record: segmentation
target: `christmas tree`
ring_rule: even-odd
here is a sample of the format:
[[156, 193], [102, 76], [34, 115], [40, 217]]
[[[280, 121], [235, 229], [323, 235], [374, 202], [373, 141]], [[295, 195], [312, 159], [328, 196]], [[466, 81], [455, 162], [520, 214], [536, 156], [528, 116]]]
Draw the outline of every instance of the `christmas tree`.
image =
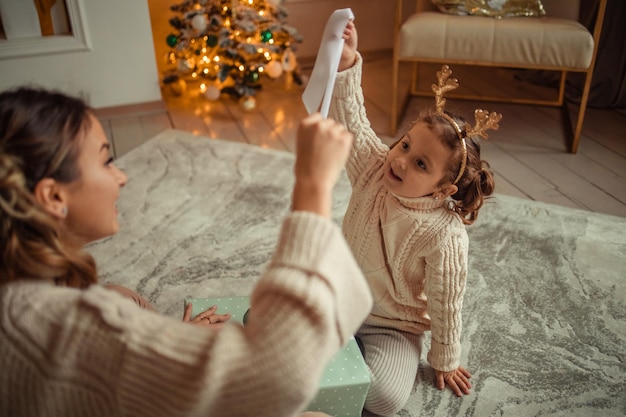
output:
[[224, 93], [239, 99], [245, 108], [255, 108], [255, 92], [260, 89], [263, 75], [275, 80], [284, 75], [292, 78], [301, 85], [301, 80], [295, 54], [295, 44], [302, 42], [302, 38], [296, 29], [286, 24], [287, 12], [278, 0], [187, 0], [170, 7], [176, 15], [168, 21], [177, 33], [168, 34], [166, 41], [171, 49], [167, 56], [168, 67], [163, 78], [164, 85], [169, 86], [172, 92], [180, 94], [193, 88], [210, 100], [218, 100]]

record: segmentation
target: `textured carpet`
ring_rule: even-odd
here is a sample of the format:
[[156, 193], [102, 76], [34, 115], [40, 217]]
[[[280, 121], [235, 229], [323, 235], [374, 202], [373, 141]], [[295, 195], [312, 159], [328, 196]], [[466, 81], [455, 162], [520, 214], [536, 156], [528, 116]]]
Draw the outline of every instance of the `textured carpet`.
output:
[[[433, 387], [434, 373], [423, 357], [412, 396], [400, 416], [626, 416], [626, 218], [613, 217], [498, 195], [484, 207], [477, 223], [467, 229], [470, 236], [470, 273], [463, 311], [463, 363], [473, 374], [473, 393], [459, 400], [448, 391], [441, 392]], [[273, 249], [282, 219], [289, 207], [294, 155], [168, 130], [119, 159], [118, 164], [130, 177], [119, 202], [121, 229], [120, 234], [89, 246], [98, 263], [102, 281], [123, 284], [145, 295], [162, 313], [181, 318], [184, 298], [249, 294]], [[344, 175], [335, 190], [334, 219], [340, 222], [351, 190]]]

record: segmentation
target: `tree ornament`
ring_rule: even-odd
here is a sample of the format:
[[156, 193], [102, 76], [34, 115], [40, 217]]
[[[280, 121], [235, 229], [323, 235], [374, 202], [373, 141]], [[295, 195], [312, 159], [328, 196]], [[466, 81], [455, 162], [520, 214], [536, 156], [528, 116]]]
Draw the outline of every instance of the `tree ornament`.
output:
[[210, 47], [215, 47], [218, 43], [218, 38], [216, 35], [212, 34], [209, 34], [207, 38], [207, 45]]
[[286, 49], [281, 59], [282, 65], [284, 70], [288, 72], [289, 72], [293, 71], [296, 67], [297, 65], [295, 53], [290, 49]]
[[263, 30], [260, 35], [261, 41], [266, 43], [273, 38], [271, 31], [267, 30]]
[[166, 44], [167, 42], [168, 46], [173, 47], [177, 45], [179, 39], [178, 38], [175, 34], [169, 34], [166, 38]]
[[220, 88], [216, 85], [212, 84], [207, 86], [205, 91], [204, 94], [205, 98], [211, 101], [215, 101], [218, 100], [221, 94]]
[[272, 60], [265, 65], [264, 70], [265, 72], [270, 78], [275, 79], [279, 78], [283, 73], [283, 67], [281, 63], [276, 60]]
[[203, 33], [207, 28], [208, 24], [208, 20], [205, 14], [196, 14], [191, 20], [191, 26], [196, 30], [201, 33]]

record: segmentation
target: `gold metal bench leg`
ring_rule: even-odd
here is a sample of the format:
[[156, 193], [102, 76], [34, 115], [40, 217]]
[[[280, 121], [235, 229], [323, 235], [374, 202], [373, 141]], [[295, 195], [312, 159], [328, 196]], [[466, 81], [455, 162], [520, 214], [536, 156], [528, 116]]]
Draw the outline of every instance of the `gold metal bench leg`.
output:
[[577, 153], [579, 143], [582, 132], [582, 130], [587, 103], [589, 95], [593, 72], [591, 69], [586, 76], [579, 109], [570, 149], [570, 152], [574, 154]]

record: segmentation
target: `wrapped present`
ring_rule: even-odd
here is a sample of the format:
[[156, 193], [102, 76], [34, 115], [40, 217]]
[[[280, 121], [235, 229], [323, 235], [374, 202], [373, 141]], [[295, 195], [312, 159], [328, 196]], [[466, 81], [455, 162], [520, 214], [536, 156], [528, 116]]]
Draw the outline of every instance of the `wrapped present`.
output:
[[[348, 342], [331, 360], [327, 365], [320, 380], [318, 393], [314, 399], [308, 406], [305, 411], [321, 411], [336, 417], [357, 417], [361, 415], [370, 382], [369, 372], [355, 339], [351, 338]], [[232, 313], [231, 320], [241, 323], [245, 323], [244, 318], [249, 310], [249, 297], [242, 296], [238, 297], [202, 298], [191, 298], [185, 300], [185, 304], [193, 303], [192, 317], [216, 304], [218, 314]]]

